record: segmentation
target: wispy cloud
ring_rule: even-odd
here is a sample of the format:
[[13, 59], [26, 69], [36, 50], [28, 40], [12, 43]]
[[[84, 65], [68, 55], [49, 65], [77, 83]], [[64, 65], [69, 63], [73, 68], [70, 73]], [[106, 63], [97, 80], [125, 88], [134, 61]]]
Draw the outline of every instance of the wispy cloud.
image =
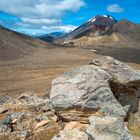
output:
[[[68, 33], [68, 32], [72, 31], [77, 28], [77, 26], [71, 25], [61, 25], [63, 26], [59, 25], [61, 26], [54, 26], [50, 27], [49, 30], [61, 31], [64, 32]], [[42, 28], [44, 29], [48, 29], [48, 28], [49, 27], [43, 26]]]
[[26, 23], [33, 24], [39, 24], [52, 25], [61, 23], [61, 20], [59, 19], [51, 19], [47, 18], [49, 19], [45, 18], [21, 18], [22, 21]]
[[41, 28], [37, 26], [31, 26], [25, 25], [25, 26], [21, 23], [17, 24], [15, 24], [17, 25], [11, 28], [12, 29], [16, 31], [21, 32], [25, 34], [34, 35], [40, 35], [52, 32], [61, 32], [59, 31], [67, 33], [75, 29], [76, 27], [77, 29], [77, 26], [71, 25], [63, 25], [49, 26], [42, 26]]
[[114, 13], [121, 13], [125, 11], [124, 8], [123, 8], [118, 4], [112, 4], [107, 7], [107, 11]]

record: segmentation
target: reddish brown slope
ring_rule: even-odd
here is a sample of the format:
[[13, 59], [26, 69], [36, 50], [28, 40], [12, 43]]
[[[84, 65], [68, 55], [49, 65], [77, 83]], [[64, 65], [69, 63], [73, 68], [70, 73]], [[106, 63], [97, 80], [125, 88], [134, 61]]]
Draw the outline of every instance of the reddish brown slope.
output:
[[136, 24], [125, 19], [122, 20], [115, 24], [111, 30], [110, 31], [111, 35], [113, 33], [117, 33], [119, 34], [127, 41], [135, 42], [140, 41], [140, 25], [138, 24]]

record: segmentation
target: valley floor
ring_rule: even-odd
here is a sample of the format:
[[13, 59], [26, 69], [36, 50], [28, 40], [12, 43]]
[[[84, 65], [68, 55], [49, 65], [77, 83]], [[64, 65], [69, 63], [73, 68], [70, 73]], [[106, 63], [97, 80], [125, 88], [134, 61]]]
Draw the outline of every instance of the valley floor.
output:
[[[125, 62], [131, 62], [132, 66], [138, 69], [140, 68], [140, 58], [139, 53], [140, 55], [140, 49], [130, 48], [124, 49], [126, 48], [112, 47], [106, 47], [102, 45], [90, 47], [82, 48], [70, 48], [58, 47], [42, 49], [36, 49], [36, 51], [31, 55], [20, 59], [8, 61], [0, 61], [0, 92], [1, 96], [6, 94], [11, 95], [18, 95], [26, 91], [33, 91], [39, 94], [39, 95], [43, 95], [49, 92], [52, 80], [59, 75], [63, 73], [70, 68], [82, 65], [85, 65], [92, 61], [93, 59], [100, 58], [102, 54], [107, 55], [114, 56], [115, 58]], [[93, 49], [97, 49], [97, 53], [101, 54], [99, 55], [98, 55], [91, 51]], [[109, 44], [106, 45], [109, 46]]]
[[15, 95], [17, 96], [21, 93], [25, 92], [26, 91], [35, 91], [33, 92], [40, 94], [38, 95], [43, 95], [50, 91], [51, 81], [57, 76], [63, 73], [70, 68], [81, 65], [88, 64], [92, 59], [97, 58], [100, 56], [94, 54], [88, 50], [72, 48], [49, 48], [47, 49], [40, 49], [36, 50], [36, 52], [30, 56], [20, 59], [12, 61], [1, 61], [0, 64], [0, 91], [1, 95], [5, 96], [5, 94], [11, 95], [11, 96]]
[[[35, 91], [33, 92], [40, 94], [38, 95], [43, 95], [49, 92], [51, 85], [52, 80], [59, 75], [63, 73], [70, 68], [82, 65], [85, 65], [89, 63], [94, 59], [101, 57], [101, 55], [98, 55], [91, 51], [92, 48], [88, 48], [84, 49], [80, 48], [63, 48], [57, 48], [38, 49], [31, 55], [17, 60], [11, 61], [0, 61], [0, 94], [4, 96], [6, 95], [17, 96], [22, 93], [26, 91]], [[140, 64], [131, 63], [132, 66], [138, 69], [140, 68]]]

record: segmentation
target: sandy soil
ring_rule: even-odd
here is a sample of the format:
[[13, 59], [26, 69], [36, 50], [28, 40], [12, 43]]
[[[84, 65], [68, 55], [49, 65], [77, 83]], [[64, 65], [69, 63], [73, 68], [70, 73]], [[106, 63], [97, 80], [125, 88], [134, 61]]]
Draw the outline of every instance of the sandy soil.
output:
[[[24, 57], [24, 58], [16, 60], [10, 61], [0, 61], [0, 91], [1, 97], [6, 95], [17, 96], [22, 93], [28, 91], [35, 91], [33, 92], [40, 94], [38, 95], [43, 95], [49, 92], [50, 90], [52, 80], [59, 75], [63, 73], [67, 70], [73, 67], [74, 67], [87, 64], [92, 60], [101, 57], [101, 55], [98, 55], [90, 51], [90, 49], [74, 48], [62, 48], [57, 48], [37, 49], [32, 55]], [[132, 66], [138, 69], [140, 68], [140, 65], [138, 64], [131, 63]]]
[[70, 68], [77, 66], [83, 65], [84, 64], [88, 64], [92, 59], [97, 58], [100, 56], [94, 54], [88, 50], [79, 49], [73, 48], [49, 48], [47, 49], [38, 49], [30, 56], [20, 59], [12, 61], [1, 61], [0, 64], [0, 91], [1, 95], [5, 95], [7, 94], [12, 96], [16, 95], [16, 96], [26, 91], [35, 91], [33, 92], [40, 94], [38, 95], [43, 95], [49, 92], [51, 84], [51, 81], [57, 76], [63, 73]]

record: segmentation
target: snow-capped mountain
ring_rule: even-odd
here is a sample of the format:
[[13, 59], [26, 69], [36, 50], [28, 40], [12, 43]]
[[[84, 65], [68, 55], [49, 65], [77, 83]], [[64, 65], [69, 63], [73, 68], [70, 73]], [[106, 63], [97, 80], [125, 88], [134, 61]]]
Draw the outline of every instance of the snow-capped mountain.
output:
[[118, 22], [116, 19], [111, 16], [107, 15], [98, 15], [92, 18], [87, 22], [80, 26], [70, 33], [64, 36], [63, 39], [66, 40], [76, 39], [81, 37], [84, 36], [97, 36], [105, 34], [110, 28]]

